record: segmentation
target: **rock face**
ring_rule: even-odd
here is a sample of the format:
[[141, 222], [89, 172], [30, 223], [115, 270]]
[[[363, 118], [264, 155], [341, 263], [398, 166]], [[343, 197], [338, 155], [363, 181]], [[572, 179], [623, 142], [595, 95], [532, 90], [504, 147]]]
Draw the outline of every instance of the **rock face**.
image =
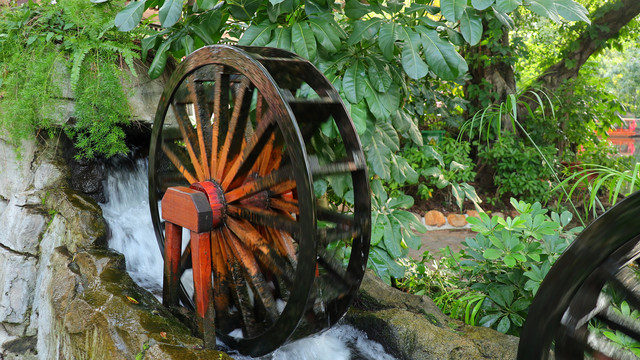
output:
[[143, 352], [145, 359], [230, 359], [226, 354], [215, 351], [202, 350], [202, 341], [190, 335], [190, 331], [162, 307], [152, 295], [136, 286], [124, 269], [123, 255], [106, 250], [107, 229], [99, 206], [92, 198], [70, 189], [70, 167], [56, 159], [62, 158], [61, 151], [51, 142], [34, 143], [25, 142], [18, 153], [0, 138], [0, 248], [0, 359], [132, 359]]
[[346, 319], [352, 325], [367, 333], [369, 338], [382, 344], [387, 352], [401, 360], [454, 359], [515, 359], [518, 345], [518, 338], [500, 333], [488, 328], [467, 326], [444, 315], [428, 297], [407, 294], [388, 286], [367, 270], [360, 290], [359, 299], [349, 312]]

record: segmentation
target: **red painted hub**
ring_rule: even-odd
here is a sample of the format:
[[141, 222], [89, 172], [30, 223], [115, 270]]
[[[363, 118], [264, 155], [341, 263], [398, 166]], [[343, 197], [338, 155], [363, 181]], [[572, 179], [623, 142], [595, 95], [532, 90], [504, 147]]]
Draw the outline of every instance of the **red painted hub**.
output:
[[209, 180], [191, 184], [190, 188], [200, 191], [205, 193], [209, 201], [212, 210], [213, 218], [213, 223], [214, 227], [220, 226], [226, 216], [226, 202], [223, 190], [217, 182]]

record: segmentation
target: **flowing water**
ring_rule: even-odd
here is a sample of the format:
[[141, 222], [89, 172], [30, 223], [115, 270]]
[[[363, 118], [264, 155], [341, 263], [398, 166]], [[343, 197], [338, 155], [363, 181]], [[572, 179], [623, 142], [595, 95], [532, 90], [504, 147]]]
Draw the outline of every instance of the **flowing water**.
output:
[[[104, 215], [110, 230], [109, 247], [125, 255], [127, 271], [136, 283], [160, 298], [162, 290], [163, 261], [156, 240], [149, 211], [148, 198], [147, 163], [145, 159], [137, 160], [120, 160], [109, 166], [105, 187], [106, 203], [101, 204]], [[327, 331], [292, 342], [261, 358], [263, 360], [395, 360], [392, 356], [385, 353], [382, 345], [368, 339], [366, 334], [348, 325], [337, 325]], [[229, 351], [236, 360], [248, 360], [252, 358], [239, 355]]]

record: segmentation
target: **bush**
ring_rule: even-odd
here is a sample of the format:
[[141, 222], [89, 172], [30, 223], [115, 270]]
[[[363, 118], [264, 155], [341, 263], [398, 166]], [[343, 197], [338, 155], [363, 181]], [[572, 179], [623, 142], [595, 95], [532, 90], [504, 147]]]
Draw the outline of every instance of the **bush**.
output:
[[[544, 203], [548, 201], [553, 187], [551, 183], [553, 173], [549, 165], [544, 162], [535, 147], [526, 145], [524, 141], [511, 136], [505, 136], [492, 145], [479, 145], [478, 157], [494, 170], [494, 184], [497, 188], [496, 195], [501, 198], [508, 197], [516, 197], [528, 202], [539, 202]], [[555, 148], [551, 146], [539, 147], [546, 159], [555, 161]], [[555, 164], [551, 164], [551, 168], [555, 168]]]
[[[540, 203], [529, 204], [512, 198], [511, 203], [520, 215], [513, 218], [509, 217], [505, 219], [481, 213], [480, 218], [468, 218], [473, 230], [478, 233], [474, 238], [466, 238], [462, 252], [456, 253], [446, 251], [443, 258], [436, 260], [426, 253], [422, 262], [413, 262], [411, 275], [400, 282], [400, 286], [414, 293], [430, 295], [446, 314], [472, 325], [491, 327], [503, 333], [518, 334], [534, 296], [547, 273], [559, 256], [573, 240], [581, 228], [566, 229], [573, 216], [567, 211], [560, 214], [542, 209]], [[424, 261], [432, 261], [430, 268]]]

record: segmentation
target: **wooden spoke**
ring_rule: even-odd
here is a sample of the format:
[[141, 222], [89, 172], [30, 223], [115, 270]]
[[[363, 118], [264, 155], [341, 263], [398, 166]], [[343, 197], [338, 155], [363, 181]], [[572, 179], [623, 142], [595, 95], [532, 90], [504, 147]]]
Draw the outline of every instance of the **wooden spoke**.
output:
[[625, 296], [625, 300], [636, 309], [640, 309], [640, 284], [638, 281], [638, 275], [631, 269], [627, 267], [623, 267], [613, 278], [612, 283], [615, 287], [615, 288], [623, 292]]
[[268, 175], [246, 183], [226, 193], [225, 196], [227, 203], [232, 203], [243, 199], [262, 191], [270, 189], [280, 184], [287, 183], [287, 187], [295, 186], [295, 182], [292, 181], [293, 175], [291, 167], [287, 167], [271, 173]]
[[225, 252], [220, 233], [216, 231], [217, 232], [212, 232], [212, 239], [211, 243], [213, 259], [213, 276], [214, 280], [213, 284], [214, 288], [214, 304], [216, 315], [217, 326], [228, 329], [229, 325], [224, 323], [229, 319], [230, 299], [230, 285], [233, 280], [228, 268], [229, 258]]
[[244, 137], [244, 132], [246, 128], [246, 124], [249, 117], [249, 112], [253, 95], [253, 87], [248, 78], [244, 78], [238, 88], [234, 103], [233, 112], [229, 125], [229, 129], [223, 146], [220, 150], [220, 157], [218, 160], [216, 179], [222, 179], [228, 160], [232, 160], [228, 157], [235, 157], [240, 151]]
[[317, 215], [319, 220], [332, 222], [338, 224], [351, 228], [355, 227], [355, 219], [353, 215], [345, 214], [340, 213], [330, 209], [317, 205]]
[[213, 127], [213, 132], [211, 150], [211, 178], [218, 179], [216, 170], [220, 159], [218, 158], [219, 144], [220, 140], [226, 137], [225, 135], [228, 129], [229, 95], [229, 75], [224, 73], [223, 72], [223, 66], [215, 66], [215, 81]]
[[247, 220], [253, 224], [257, 224], [285, 231], [291, 234], [296, 234], [299, 230], [298, 223], [285, 215], [268, 210], [246, 205], [241, 207], [232, 205], [227, 206], [228, 215]]
[[178, 170], [184, 177], [189, 183], [194, 183], [198, 181], [196, 177], [189, 171], [186, 168], [182, 163], [178, 157], [168, 146], [163, 143], [161, 148], [171, 162]]
[[264, 118], [261, 122], [250, 140], [247, 144], [241, 156], [239, 156], [231, 166], [229, 170], [220, 184], [223, 190], [227, 190], [232, 182], [243, 182], [248, 174], [266, 142], [270, 137], [272, 133], [276, 130], [275, 121], [271, 112], [264, 114]]
[[[231, 263], [231, 273], [233, 281], [232, 289], [232, 295], [241, 317], [243, 325], [243, 337], [251, 337], [255, 335], [259, 329], [257, 327], [257, 322], [254, 315], [253, 308], [253, 301], [249, 293], [249, 288], [246, 283], [241, 266], [237, 259], [234, 258]], [[233, 253], [226, 241], [224, 241], [228, 253]]]
[[289, 213], [299, 215], [299, 210], [298, 201], [294, 199], [292, 200], [286, 200], [279, 198], [270, 198], [270, 204], [272, 208], [278, 209]]
[[271, 239], [272, 242], [281, 255], [287, 258], [292, 267], [296, 267], [297, 260], [296, 259], [296, 250], [294, 244], [293, 238], [288, 234], [284, 232], [274, 229], [266, 227], [263, 227], [267, 238]]
[[239, 262], [246, 275], [246, 279], [267, 312], [267, 317], [270, 322], [274, 323], [279, 314], [277, 309], [276, 302], [255, 258], [251, 252], [244, 246], [240, 240], [236, 238], [227, 228], [223, 228], [228, 245], [232, 252]]
[[336, 162], [329, 164], [319, 165], [317, 160], [312, 158], [311, 161], [311, 170], [315, 177], [322, 176], [345, 173], [362, 170], [366, 168], [366, 164], [363, 159], [351, 161], [346, 161]]
[[640, 341], [640, 321], [622, 315], [614, 311], [611, 307], [607, 307], [605, 310], [598, 314], [594, 317], [607, 325], [612, 329], [621, 331], [630, 337], [637, 341]]
[[330, 244], [336, 241], [357, 238], [361, 233], [354, 228], [340, 229], [342, 228], [319, 228], [318, 231], [318, 245], [317, 249], [324, 249]]
[[208, 112], [206, 104], [197, 92], [198, 89], [195, 84], [192, 76], [190, 80], [187, 84], [187, 87], [193, 99], [197, 135], [200, 152], [200, 158], [203, 169], [206, 174], [210, 174], [209, 165], [209, 154], [211, 150], [212, 129], [210, 121], [210, 113]]
[[251, 224], [246, 221], [241, 221], [233, 219], [229, 219], [228, 226], [231, 232], [228, 237], [242, 243], [250, 248], [257, 259], [274, 274], [282, 277], [291, 284], [293, 281], [293, 274], [294, 270], [290, 263], [287, 263], [275, 247], [272, 247], [267, 241]]
[[174, 102], [171, 106], [177, 123], [191, 161], [197, 174], [198, 180], [204, 180], [206, 177], [202, 166], [197, 154], [196, 150], [193, 145], [198, 143], [198, 140], [183, 104], [179, 105]]
[[349, 273], [346, 270], [343, 266], [336, 261], [332, 255], [324, 250], [318, 250], [318, 264], [322, 266], [322, 267], [335, 281], [346, 289], [349, 289], [356, 284], [358, 284], [358, 280], [353, 278], [353, 276]]

